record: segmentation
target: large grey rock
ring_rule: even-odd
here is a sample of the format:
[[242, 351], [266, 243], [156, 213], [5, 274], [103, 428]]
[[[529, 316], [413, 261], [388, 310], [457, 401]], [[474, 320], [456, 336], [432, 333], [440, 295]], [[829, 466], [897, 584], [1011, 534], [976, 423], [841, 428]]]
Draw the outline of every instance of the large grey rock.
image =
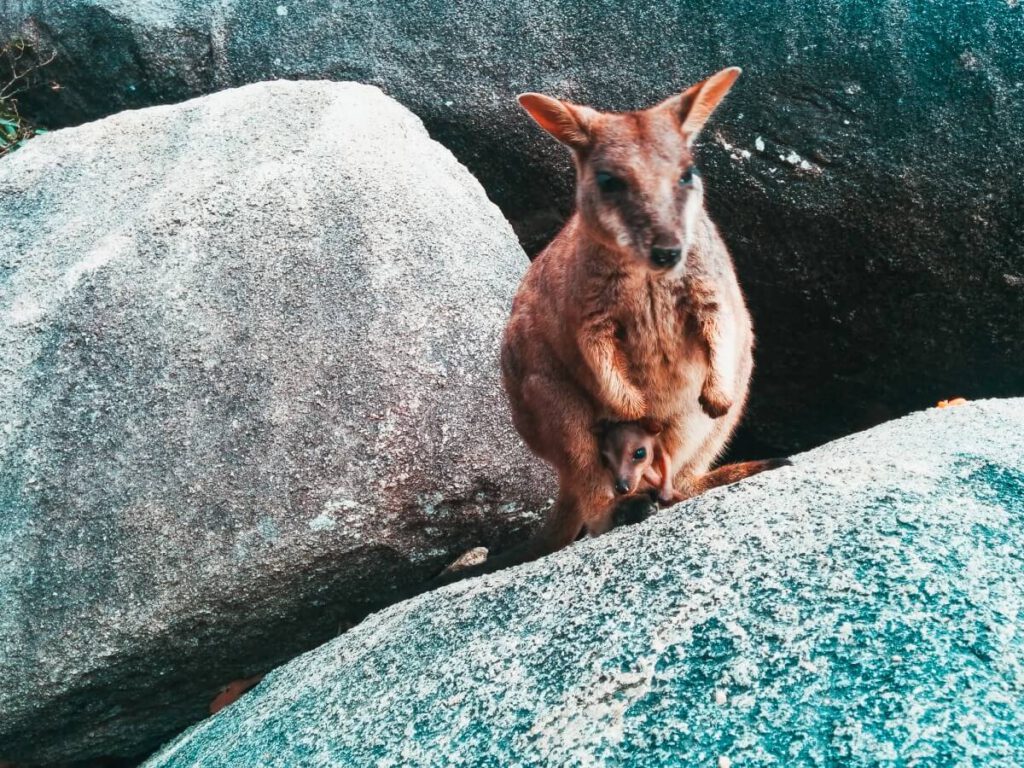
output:
[[474, 2], [331, 0], [239, 0], [211, 3], [200, 0], [0, 0], [0, 31], [21, 29], [60, 56], [23, 104], [25, 113], [59, 124], [274, 76], [353, 79], [377, 84], [424, 119], [430, 131], [477, 175], [532, 252], [552, 234], [569, 208], [572, 177], [566, 152], [538, 130], [513, 102], [516, 92], [538, 90], [611, 109], [646, 106], [727, 65], [742, 65], [745, 73], [715, 117], [701, 155], [712, 213], [735, 255], [759, 336], [758, 366], [747, 429], [739, 434], [738, 454], [785, 454], [955, 395], [1000, 396], [1024, 394], [1024, 239], [1024, 4], [1014, 0], [911, 0], [889, 3], [790, 0], [768, 6], [758, 0], [650, 0], [643, 2]]
[[500, 547], [527, 533], [553, 484], [515, 436], [498, 380], [498, 338], [526, 260], [511, 230], [470, 174], [428, 136], [419, 120], [373, 87], [352, 84], [276, 82], [229, 91], [179, 106], [144, 110], [42, 137], [0, 164], [0, 656], [0, 759], [29, 764], [143, 753], [201, 717], [219, 685], [269, 668], [334, 636], [346, 625], [436, 574], [457, 553], [479, 543]]
[[273, 766], [528, 766], [545, 765], [714, 766], [721, 755], [737, 766], [1024, 765], [1024, 398], [920, 413], [798, 456], [794, 465], [704, 495], [638, 526], [573, 546], [541, 561], [435, 592], [375, 614], [349, 633], [273, 672], [254, 692], [171, 743], [146, 764], [149, 768]]

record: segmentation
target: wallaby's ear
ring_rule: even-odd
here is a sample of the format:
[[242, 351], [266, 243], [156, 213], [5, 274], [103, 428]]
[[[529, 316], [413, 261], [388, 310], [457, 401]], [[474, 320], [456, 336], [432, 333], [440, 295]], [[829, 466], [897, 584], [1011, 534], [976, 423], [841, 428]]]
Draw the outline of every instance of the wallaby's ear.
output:
[[600, 419], [592, 425], [591, 432], [599, 437], [603, 437], [607, 433], [612, 423], [606, 419]]
[[742, 70], [738, 67], [727, 67], [703, 81], [692, 86], [680, 95], [672, 98], [662, 104], [675, 111], [680, 121], [680, 129], [688, 144], [692, 144], [715, 109], [729, 91]]
[[576, 150], [582, 149], [589, 144], [588, 123], [594, 112], [588, 108], [575, 105], [536, 93], [525, 93], [518, 96], [518, 102], [527, 113], [546, 131], [559, 141]]
[[662, 423], [654, 419], [648, 417], [644, 417], [639, 420], [640, 426], [647, 432], [652, 435], [656, 435], [663, 431], [663, 427]]

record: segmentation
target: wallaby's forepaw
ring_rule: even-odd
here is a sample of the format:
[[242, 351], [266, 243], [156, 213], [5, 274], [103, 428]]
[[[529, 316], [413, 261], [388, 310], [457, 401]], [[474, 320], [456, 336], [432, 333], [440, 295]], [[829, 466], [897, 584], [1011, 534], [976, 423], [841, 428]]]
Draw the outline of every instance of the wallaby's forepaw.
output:
[[667, 493], [665, 492], [660, 492], [657, 497], [658, 504], [663, 508], [671, 506], [682, 501], [686, 498], [683, 494], [676, 490], [673, 490]]
[[705, 385], [699, 398], [699, 403], [706, 414], [712, 418], [716, 419], [722, 417], [729, 411], [732, 406], [732, 399], [718, 388], [713, 386]]

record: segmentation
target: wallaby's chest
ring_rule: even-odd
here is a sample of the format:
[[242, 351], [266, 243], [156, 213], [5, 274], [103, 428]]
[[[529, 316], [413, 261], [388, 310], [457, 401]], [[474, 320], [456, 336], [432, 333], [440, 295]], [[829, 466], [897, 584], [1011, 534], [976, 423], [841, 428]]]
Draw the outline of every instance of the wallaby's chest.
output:
[[692, 379], [699, 382], [703, 377], [703, 368], [706, 364], [706, 353], [696, 332], [692, 311], [684, 287], [680, 284], [663, 284], [644, 282], [624, 294], [615, 314], [616, 327], [621, 351], [629, 362], [631, 379], [644, 390], [677, 390], [687, 387]]

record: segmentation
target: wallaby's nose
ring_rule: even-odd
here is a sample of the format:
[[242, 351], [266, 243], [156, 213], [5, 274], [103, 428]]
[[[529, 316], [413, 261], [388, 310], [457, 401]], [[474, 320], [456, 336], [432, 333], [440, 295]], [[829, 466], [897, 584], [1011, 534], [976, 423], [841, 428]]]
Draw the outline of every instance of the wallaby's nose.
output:
[[628, 493], [630, 489], [628, 481], [624, 478], [618, 478], [615, 483], [614, 486], [616, 493], [620, 494], [620, 495]]
[[654, 264], [659, 267], [671, 267], [676, 265], [680, 260], [682, 253], [682, 249], [677, 246], [670, 247], [654, 246], [651, 250], [651, 259]]

